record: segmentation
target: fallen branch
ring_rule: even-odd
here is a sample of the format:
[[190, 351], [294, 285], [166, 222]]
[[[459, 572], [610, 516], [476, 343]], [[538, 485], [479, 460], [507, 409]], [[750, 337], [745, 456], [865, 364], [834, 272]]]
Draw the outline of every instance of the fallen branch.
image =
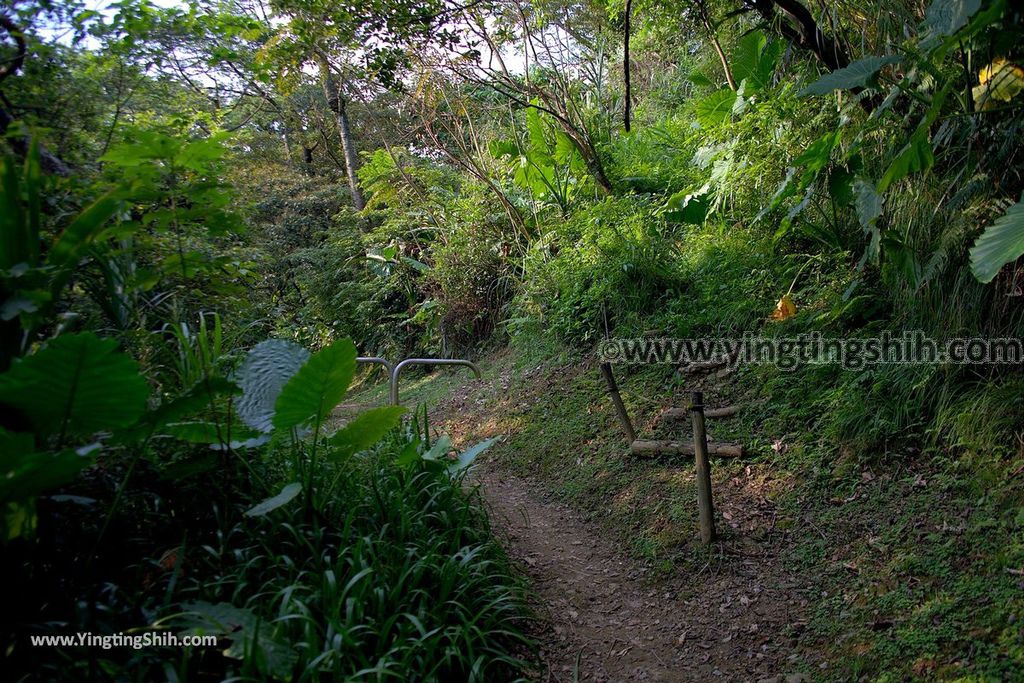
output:
[[[682, 455], [693, 456], [695, 452], [694, 444], [686, 442], [636, 439], [631, 443], [630, 450], [631, 454], [638, 457], [655, 457], [663, 455]], [[745, 454], [742, 444], [720, 442], [716, 443], [708, 443], [708, 454], [723, 457], [741, 457]]]
[[709, 372], [725, 366], [729, 363], [727, 358], [722, 358], [708, 361], [695, 362], [681, 367], [681, 371], [686, 374], [694, 374], [704, 372]]
[[[663, 423], [680, 422], [689, 419], [690, 412], [690, 408], [668, 408], [661, 414], [660, 419]], [[719, 418], [718, 419], [731, 417], [736, 415], [741, 410], [741, 406], [737, 405], [718, 408], [709, 408], [704, 410], [705, 417], [711, 419]]]

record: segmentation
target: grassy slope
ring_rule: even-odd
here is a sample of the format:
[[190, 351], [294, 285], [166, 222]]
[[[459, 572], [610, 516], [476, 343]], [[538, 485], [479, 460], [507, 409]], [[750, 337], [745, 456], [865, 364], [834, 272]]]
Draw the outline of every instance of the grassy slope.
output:
[[[797, 638], [803, 646], [826, 652], [833, 664], [817, 676], [839, 680], [1021, 680], [1024, 668], [1024, 476], [1019, 463], [973, 455], [914, 451], [870, 457], [834, 447], [815, 433], [813, 415], [789, 394], [784, 400], [760, 374], [742, 372], [726, 378], [678, 379], [664, 366], [618, 370], [624, 398], [641, 434], [655, 434], [655, 416], [667, 405], [682, 405], [689, 389], [704, 388], [708, 406], [741, 402], [747, 407], [738, 418], [711, 425], [713, 438], [742, 441], [752, 450], [751, 458], [713, 463], [714, 484], [722, 543], [711, 553], [695, 542], [694, 484], [689, 463], [676, 460], [640, 461], [624, 456], [625, 445], [595, 367], [584, 359], [560, 357], [541, 360], [508, 350], [483, 361], [484, 381], [476, 384], [449, 370], [408, 380], [402, 395], [405, 403], [443, 404], [453, 436], [466, 440], [501, 434], [508, 435], [491, 455], [520, 474], [534, 478], [619, 535], [634, 553], [668, 575], [689, 576], [694, 583], [721, 563], [763, 554], [776, 556], [807, 587], [813, 618], [780, 637]], [[382, 387], [363, 392], [361, 401], [382, 400]]]

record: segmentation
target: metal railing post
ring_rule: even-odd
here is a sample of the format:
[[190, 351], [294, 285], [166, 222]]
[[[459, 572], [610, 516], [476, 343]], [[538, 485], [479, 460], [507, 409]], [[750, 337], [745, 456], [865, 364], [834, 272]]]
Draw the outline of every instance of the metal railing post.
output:
[[392, 364], [384, 358], [378, 357], [357, 357], [356, 361], [359, 364], [378, 364], [384, 366], [389, 379], [393, 368]]
[[410, 358], [402, 361], [393, 367], [390, 373], [390, 403], [393, 405], [399, 405], [399, 380], [401, 372], [407, 366], [416, 364], [435, 365], [455, 365], [469, 367], [474, 373], [476, 378], [480, 379], [482, 376], [480, 369], [476, 364], [468, 360], [460, 359], [418, 358]]

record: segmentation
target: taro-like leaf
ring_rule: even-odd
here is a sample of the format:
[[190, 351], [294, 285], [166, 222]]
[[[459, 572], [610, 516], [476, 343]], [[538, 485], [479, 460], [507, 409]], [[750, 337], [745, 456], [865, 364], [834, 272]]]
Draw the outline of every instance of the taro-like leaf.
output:
[[335, 342], [313, 355], [282, 388], [275, 403], [275, 412], [272, 425], [277, 429], [289, 429], [303, 425], [311, 421], [321, 422], [342, 399], [355, 372], [357, 352], [353, 343], [346, 338]]
[[135, 361], [120, 351], [115, 340], [102, 339], [91, 333], [62, 335], [50, 341], [43, 349], [19, 361], [0, 377], [0, 402], [21, 413], [29, 419], [37, 433], [44, 435], [84, 435], [131, 425], [139, 418], [145, 409], [149, 388]]
[[867, 86], [874, 77], [884, 66], [900, 62], [902, 58], [895, 55], [865, 57], [854, 62], [842, 69], [838, 69], [823, 76], [800, 92], [799, 96], [822, 95], [835, 91]]
[[695, 109], [696, 117], [701, 125], [707, 127], [723, 123], [729, 120], [732, 115], [733, 108], [737, 100], [737, 93], [729, 89], [725, 88], [712, 93], [697, 102]]
[[237, 413], [244, 423], [255, 430], [266, 433], [272, 430], [276, 402], [282, 389], [310, 357], [309, 351], [296, 343], [279, 339], [272, 339], [259, 343], [250, 351], [237, 372], [236, 380], [243, 392], [237, 403]]
[[710, 205], [710, 201], [706, 192], [687, 193], [686, 191], [680, 191], [672, 195], [667, 201], [665, 207], [665, 217], [670, 221], [697, 225], [701, 225], [706, 219]]
[[79, 449], [68, 449], [57, 452], [35, 452], [32, 434], [8, 432], [0, 427], [0, 506], [13, 501], [23, 501], [54, 489], [72, 480], [78, 473], [92, 462], [91, 454], [97, 449], [95, 445]]
[[766, 88], [770, 83], [779, 59], [785, 46], [784, 42], [776, 40], [769, 42], [761, 31], [753, 31], [740, 39], [735, 47], [731, 64], [734, 78], [737, 83], [745, 82], [747, 92], [752, 93]]
[[872, 184], [862, 179], [854, 181], [853, 189], [855, 194], [854, 202], [860, 224], [865, 232], [871, 230], [882, 213], [882, 199]]
[[459, 454], [456, 460], [449, 465], [448, 470], [450, 474], [456, 474], [470, 467], [479, 455], [488, 449], [500, 440], [500, 437], [492, 437], [476, 444]]
[[114, 216], [122, 204], [117, 191], [112, 191], [103, 195], [78, 215], [59, 236], [49, 252], [47, 259], [50, 265], [60, 268], [74, 265], [79, 255], [110, 218]]
[[245, 660], [265, 675], [258, 677], [269, 680], [290, 680], [292, 668], [299, 655], [292, 648], [274, 637], [274, 622], [261, 621], [258, 615], [250, 609], [236, 607], [228, 603], [213, 603], [199, 601], [181, 605], [185, 613], [174, 618], [174, 626], [185, 629], [181, 633], [191, 635], [216, 635], [220, 637], [224, 656], [238, 660]]
[[927, 171], [934, 165], [935, 161], [931, 143], [928, 138], [927, 129], [922, 127], [915, 131], [908, 142], [896, 155], [878, 183], [878, 192], [885, 192], [892, 184], [901, 180], [914, 173], [919, 173]]
[[256, 625], [258, 618], [251, 610], [236, 607], [228, 603], [219, 603], [215, 604], [203, 601], [186, 603], [181, 606], [185, 614], [176, 621], [176, 625], [185, 629], [185, 633], [192, 634], [222, 634], [226, 635], [237, 631], [251, 629]]
[[981, 7], [981, 0], [936, 0], [925, 10], [925, 22], [930, 32], [929, 40], [925, 42], [930, 44], [934, 37], [949, 36], [954, 34], [966, 25], [970, 19]]
[[1014, 261], [1024, 254], [1024, 199], [1010, 207], [1006, 213], [986, 228], [970, 250], [971, 271], [980, 282], [987, 283], [992, 281], [1004, 265]]
[[338, 449], [338, 455], [342, 456], [364, 450], [374, 445], [386, 434], [398, 424], [406, 409], [400, 406], [385, 406], [365, 411], [329, 438], [330, 443]]
[[[199, 444], [223, 445], [227, 432], [225, 426], [212, 422], [202, 421], [171, 422], [163, 426], [161, 432], [182, 441]], [[259, 437], [261, 435], [251, 430], [241, 429], [236, 426], [231, 432], [232, 444]]]

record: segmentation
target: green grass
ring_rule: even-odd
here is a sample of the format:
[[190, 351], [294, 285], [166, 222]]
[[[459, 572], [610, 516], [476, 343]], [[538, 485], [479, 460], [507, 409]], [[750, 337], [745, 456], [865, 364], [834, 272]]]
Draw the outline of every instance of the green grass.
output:
[[915, 462], [876, 477], [867, 471], [851, 476], [824, 472], [805, 485], [804, 492], [813, 492], [811, 513], [826, 538], [803, 541], [793, 552], [793, 560], [804, 571], [818, 576], [821, 589], [829, 595], [818, 604], [810, 629], [843, 665], [833, 672], [834, 681], [865, 675], [871, 680], [954, 680], [1012, 680], [1024, 667], [1024, 635], [1019, 622], [1024, 606], [1024, 520], [1021, 485], [1004, 465], [986, 463], [1000, 471], [1002, 482], [991, 488], [978, 486], [978, 480], [944, 460]]
[[[398, 430], [373, 451], [345, 463], [336, 495], [311, 517], [296, 501], [259, 518], [239, 514], [253, 503], [242, 497], [227, 506], [200, 502], [188, 527], [169, 549], [132, 542], [136, 550], [153, 554], [141, 557], [133, 579], [121, 582], [102, 565], [93, 582], [82, 580], [81, 593], [61, 595], [61, 600], [76, 601], [83, 613], [64, 620], [22, 624], [22, 633], [149, 631], [218, 635], [218, 647], [130, 649], [30, 648], [19, 640], [5, 655], [6, 672], [16, 681], [21, 673], [41, 679], [90, 680], [116, 675], [118, 680], [359, 681], [514, 681], [528, 669], [532, 643], [525, 634], [529, 615], [524, 584], [493, 537], [479, 494], [425, 461], [399, 462], [415, 446]], [[82, 573], [73, 555], [50, 552], [50, 568]], [[8, 620], [29, 619], [30, 615], [10, 613]], [[48, 536], [39, 545], [55, 542]]]
[[[323, 524], [290, 524], [287, 517], [244, 522], [226, 536], [225, 542], [203, 556], [210, 572], [221, 576], [217, 582], [195, 581], [182, 594], [189, 602], [230, 603], [263, 620], [263, 630], [224, 633], [240, 646], [253, 649], [235, 673], [252, 679], [273, 676], [294, 681], [407, 679], [412, 674], [423, 681], [474, 680], [512, 680], [525, 663], [518, 657], [530, 642], [522, 634], [525, 612], [522, 588], [514, 578], [501, 548], [491, 539], [486, 516], [474, 494], [465, 495], [456, 484], [422, 467], [398, 468], [384, 457], [364, 464], [365, 471], [352, 477], [327, 514], [333, 521]], [[184, 619], [210, 629], [201, 607], [197, 614]]]
[[[1024, 486], [1018, 462], [1005, 447], [987, 454], [935, 446], [922, 452], [920, 439], [887, 437], [888, 451], [870, 451], [840, 439], [829, 411], [844, 400], [847, 414], [870, 414], [871, 407], [855, 401], [897, 400], [884, 394], [856, 396], [845, 393], [857, 374], [823, 367], [802, 374], [759, 369], [741, 370], [728, 379], [703, 381], [708, 405], [744, 404], [739, 417], [710, 424], [715, 439], [742, 441], [752, 454], [741, 461], [714, 460], [713, 478], [719, 515], [730, 512], [738, 528], [720, 516], [717, 523], [725, 546], [739, 548], [785, 533], [785, 549], [778, 562], [809, 588], [811, 620], [800, 636], [803, 646], [827, 654], [830, 680], [1011, 680], [1024, 666], [1024, 512]], [[508, 374], [522, 359], [507, 354], [485, 361], [487, 378], [510, 377], [507, 392], [486, 383], [468, 395], [461, 413], [449, 417], [477, 425], [472, 439], [503, 434], [507, 437], [488, 454], [516, 473], [535, 480], [620, 537], [624, 546], [663, 575], [693, 576], [723, 560], [700, 545], [696, 537], [695, 487], [688, 459], [637, 460], [630, 456], [595, 365], [562, 359], [532, 364], [523, 374]], [[686, 403], [682, 383], [664, 367], [620, 368], [616, 370], [625, 403], [640, 433], [654, 436], [653, 418], [663, 407]], [[992, 403], [1001, 389], [997, 385], [973, 400]], [[420, 396], [440, 396], [440, 382]], [[767, 505], [764, 515], [755, 514], [758, 505]]]

